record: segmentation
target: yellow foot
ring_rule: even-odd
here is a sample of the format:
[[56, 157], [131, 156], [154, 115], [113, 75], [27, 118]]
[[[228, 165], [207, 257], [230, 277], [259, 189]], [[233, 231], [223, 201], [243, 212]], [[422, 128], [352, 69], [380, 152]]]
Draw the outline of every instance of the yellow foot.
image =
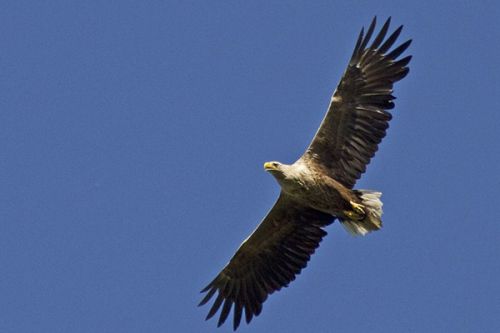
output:
[[365, 213], [364, 206], [360, 204], [350, 201], [351, 206], [353, 210], [345, 211], [344, 210], [344, 215], [348, 218], [352, 220], [360, 220], [364, 219], [365, 215]]
[[359, 214], [359, 215], [363, 216], [365, 215], [364, 206], [361, 204], [356, 203], [352, 201], [350, 201], [350, 203], [355, 213]]

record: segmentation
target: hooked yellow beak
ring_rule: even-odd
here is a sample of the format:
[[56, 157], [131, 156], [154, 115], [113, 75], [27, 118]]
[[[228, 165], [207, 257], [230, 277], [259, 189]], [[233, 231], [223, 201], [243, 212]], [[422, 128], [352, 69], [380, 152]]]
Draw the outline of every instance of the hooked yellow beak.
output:
[[274, 163], [270, 162], [266, 162], [265, 164], [264, 162], [264, 169], [267, 171], [271, 170], [275, 170], [276, 168]]

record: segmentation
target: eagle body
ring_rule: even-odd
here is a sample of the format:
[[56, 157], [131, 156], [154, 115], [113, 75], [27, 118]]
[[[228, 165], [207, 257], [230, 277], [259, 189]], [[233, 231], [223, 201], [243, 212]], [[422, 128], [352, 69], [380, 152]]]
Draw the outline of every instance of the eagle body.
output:
[[361, 204], [361, 200], [353, 190], [347, 188], [340, 183], [304, 162], [300, 160], [291, 165], [287, 165], [276, 162], [265, 163], [264, 168], [272, 174], [280, 185], [283, 192], [296, 202], [304, 206], [309, 207], [330, 215], [340, 217], [344, 217], [344, 213], [352, 210], [351, 202]]
[[394, 109], [393, 85], [408, 74], [411, 56], [399, 57], [410, 45], [411, 39], [393, 48], [402, 30], [402, 25], [387, 36], [391, 18], [387, 20], [372, 40], [376, 22], [375, 17], [365, 33], [362, 28], [346, 69], [334, 93], [324, 118], [306, 151], [296, 162], [290, 165], [274, 162], [266, 162], [263, 167], [275, 177], [281, 188], [279, 197], [266, 216], [249, 237], [245, 239], [229, 262], [201, 292], [206, 294], [198, 305], [203, 305], [215, 297], [206, 319], [212, 318], [220, 309], [218, 327], [224, 323], [232, 310], [233, 314], [233, 330], [238, 329], [243, 315], [247, 323], [260, 314], [264, 303], [269, 295], [287, 286], [305, 267], [327, 233], [324, 228], [337, 220], [353, 235], [365, 235], [382, 227], [382, 211], [381, 192], [353, 189], [356, 182], [363, 174], [386, 134], [392, 115], [388, 110]]

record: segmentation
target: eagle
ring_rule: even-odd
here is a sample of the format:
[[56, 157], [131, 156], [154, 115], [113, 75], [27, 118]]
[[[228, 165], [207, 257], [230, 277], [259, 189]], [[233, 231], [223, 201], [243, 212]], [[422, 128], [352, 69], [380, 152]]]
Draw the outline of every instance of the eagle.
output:
[[260, 224], [240, 246], [229, 262], [215, 278], [201, 292], [206, 294], [198, 305], [204, 305], [217, 293], [215, 300], [208, 313], [207, 320], [214, 316], [222, 306], [217, 326], [223, 325], [233, 308], [233, 330], [238, 329], [244, 312], [247, 324], [262, 311], [263, 304], [269, 295], [287, 286], [306, 266], [311, 256], [327, 233], [324, 229], [337, 219], [352, 235], [365, 235], [382, 227], [382, 211], [381, 192], [367, 190], [353, 189], [356, 182], [365, 171], [379, 144], [386, 134], [392, 115], [387, 111], [394, 108], [393, 84], [408, 75], [411, 56], [399, 57], [411, 45], [411, 39], [393, 48], [402, 30], [401, 25], [386, 38], [391, 19], [387, 19], [373, 41], [369, 44], [376, 25], [376, 17], [374, 17], [365, 34], [363, 26], [356, 42], [353, 53], [345, 71], [332, 97], [326, 114], [310, 145], [299, 159], [290, 165], [274, 161], [264, 163], [264, 169], [274, 176], [281, 188], [279, 198]]

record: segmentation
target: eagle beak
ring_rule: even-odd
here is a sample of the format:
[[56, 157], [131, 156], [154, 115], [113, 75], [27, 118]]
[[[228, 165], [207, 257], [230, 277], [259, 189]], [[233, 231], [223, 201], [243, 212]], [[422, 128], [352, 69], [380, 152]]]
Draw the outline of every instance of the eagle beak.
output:
[[264, 164], [264, 168], [266, 171], [275, 170], [275, 168], [272, 162], [267, 162], [265, 163]]

